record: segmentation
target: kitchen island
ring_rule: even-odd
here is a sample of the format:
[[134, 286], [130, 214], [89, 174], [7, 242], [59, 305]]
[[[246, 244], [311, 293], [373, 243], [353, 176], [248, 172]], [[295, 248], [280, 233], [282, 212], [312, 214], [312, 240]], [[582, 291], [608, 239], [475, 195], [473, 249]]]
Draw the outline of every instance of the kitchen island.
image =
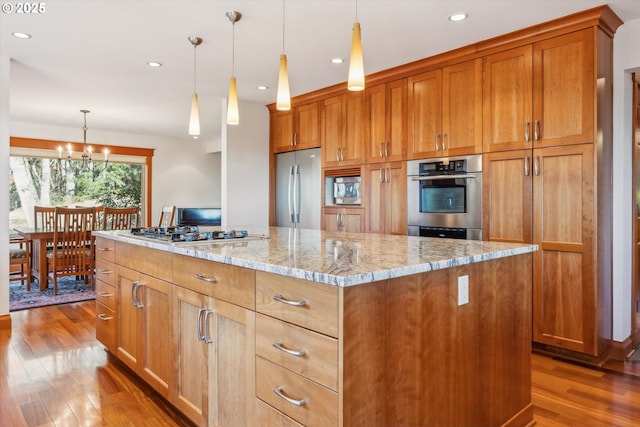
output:
[[368, 234], [333, 233], [270, 227], [240, 239], [173, 243], [117, 231], [96, 232], [97, 336], [104, 346], [198, 425], [337, 426], [523, 426], [533, 423], [530, 375], [532, 253], [537, 246], [501, 243]]

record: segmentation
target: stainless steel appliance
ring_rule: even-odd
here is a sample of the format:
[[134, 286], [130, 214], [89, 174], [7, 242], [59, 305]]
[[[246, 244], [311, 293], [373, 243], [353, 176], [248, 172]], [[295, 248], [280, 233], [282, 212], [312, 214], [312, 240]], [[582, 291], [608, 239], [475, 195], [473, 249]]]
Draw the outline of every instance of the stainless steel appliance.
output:
[[320, 229], [321, 201], [322, 194], [321, 185], [321, 152], [318, 148], [281, 153], [276, 156], [276, 225], [286, 227]]
[[482, 154], [441, 159], [407, 161], [407, 213], [408, 235], [440, 237], [481, 240], [482, 216]]
[[348, 177], [337, 177], [333, 179], [333, 201], [335, 205], [361, 205], [361, 196], [360, 192], [361, 176], [350, 176]]

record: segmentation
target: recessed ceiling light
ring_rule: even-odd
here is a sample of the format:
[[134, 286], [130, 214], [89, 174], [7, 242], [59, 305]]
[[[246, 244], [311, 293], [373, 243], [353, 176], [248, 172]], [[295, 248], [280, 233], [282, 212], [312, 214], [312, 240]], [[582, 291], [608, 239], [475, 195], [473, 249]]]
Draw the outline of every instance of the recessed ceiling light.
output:
[[161, 67], [162, 65], [162, 63], [156, 62], [149, 62], [146, 64], [150, 67], [154, 68]]
[[336, 64], [340, 64], [344, 62], [344, 59], [340, 58], [333, 58], [329, 61], [331, 61], [331, 63]]
[[268, 90], [269, 87], [265, 85], [260, 85], [256, 87], [258, 88], [256, 89], [263, 91]]
[[458, 22], [467, 19], [468, 15], [465, 13], [455, 13], [451, 15], [450, 15], [448, 19], [453, 22]]
[[19, 32], [13, 32], [12, 35], [17, 38], [26, 39], [28, 39], [32, 37], [30, 34]]

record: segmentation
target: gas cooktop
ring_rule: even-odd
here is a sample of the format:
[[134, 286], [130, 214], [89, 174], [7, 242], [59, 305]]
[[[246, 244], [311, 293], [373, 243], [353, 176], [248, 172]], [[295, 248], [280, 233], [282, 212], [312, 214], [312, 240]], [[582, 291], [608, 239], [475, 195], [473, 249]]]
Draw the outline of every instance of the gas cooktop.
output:
[[259, 236], [251, 235], [245, 230], [232, 230], [226, 231], [222, 230], [206, 231], [200, 231], [199, 226], [172, 226], [168, 227], [136, 227], [131, 230], [132, 235], [170, 242], [174, 243], [179, 242], [189, 242], [219, 240], [244, 239], [268, 238], [268, 236], [262, 235]]

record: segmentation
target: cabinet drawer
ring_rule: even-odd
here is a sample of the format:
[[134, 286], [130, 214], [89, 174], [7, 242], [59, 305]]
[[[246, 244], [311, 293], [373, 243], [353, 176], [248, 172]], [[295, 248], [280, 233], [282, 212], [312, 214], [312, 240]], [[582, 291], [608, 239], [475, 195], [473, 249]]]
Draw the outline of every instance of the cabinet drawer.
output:
[[255, 407], [256, 420], [258, 420], [260, 427], [305, 427], [265, 403], [261, 400], [256, 398], [255, 401], [256, 409]]
[[[256, 354], [333, 390], [337, 390], [338, 374], [338, 341], [334, 338], [319, 334], [267, 316], [256, 314]], [[293, 354], [289, 352], [302, 352], [305, 354]]]
[[338, 338], [338, 287], [320, 284], [308, 281], [257, 271], [256, 276], [256, 311], [310, 329]]
[[105, 306], [115, 311], [116, 309], [116, 300], [115, 287], [105, 282], [100, 280], [96, 280], [95, 287], [95, 292], [96, 300]]
[[[268, 361], [260, 357], [256, 357], [256, 396], [280, 411], [307, 427], [322, 427], [337, 426], [338, 397], [336, 393]], [[276, 394], [275, 390], [279, 390], [286, 398], [299, 401], [305, 400], [301, 407], [288, 401]]]
[[179, 255], [173, 255], [173, 282], [178, 285], [197, 292], [253, 310], [255, 306], [255, 271], [239, 267], [202, 259]]
[[95, 262], [95, 275], [96, 279], [104, 282], [110, 285], [115, 286], [115, 265], [111, 262], [101, 259], [97, 258]]
[[96, 300], [96, 337], [107, 349], [113, 353], [116, 351], [116, 327], [117, 325], [116, 312]]
[[115, 249], [116, 245], [114, 240], [102, 238], [95, 238], [95, 255], [96, 259], [101, 259], [113, 262], [115, 261]]

